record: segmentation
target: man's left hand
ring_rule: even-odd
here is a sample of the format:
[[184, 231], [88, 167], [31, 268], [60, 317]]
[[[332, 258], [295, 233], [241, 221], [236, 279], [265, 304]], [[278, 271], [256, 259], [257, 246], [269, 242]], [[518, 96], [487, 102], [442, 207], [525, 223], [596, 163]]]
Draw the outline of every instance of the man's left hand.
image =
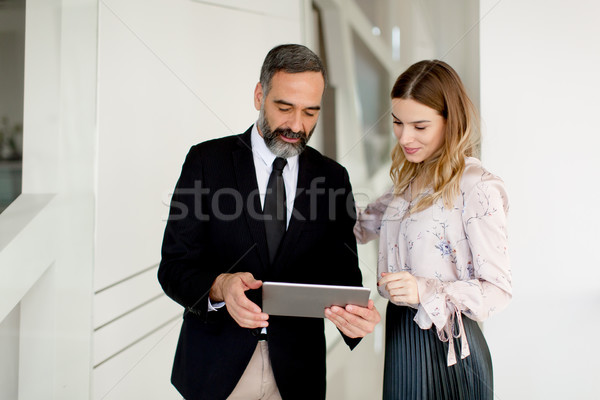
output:
[[325, 316], [336, 325], [336, 326], [342, 333], [351, 338], [361, 338], [372, 332], [381, 319], [378, 310], [375, 308], [373, 300], [369, 300], [367, 308], [354, 305], [347, 305], [345, 308], [334, 306], [325, 309]]

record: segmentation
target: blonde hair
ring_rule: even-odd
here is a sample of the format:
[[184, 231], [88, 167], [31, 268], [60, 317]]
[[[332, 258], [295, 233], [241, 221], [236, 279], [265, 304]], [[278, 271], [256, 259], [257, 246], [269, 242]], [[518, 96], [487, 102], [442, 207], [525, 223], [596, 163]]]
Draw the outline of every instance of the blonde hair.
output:
[[407, 161], [401, 147], [398, 142], [391, 153], [392, 163], [390, 175], [394, 183], [394, 191], [396, 195], [404, 193], [414, 179], [418, 177], [423, 181], [424, 187], [431, 187], [433, 192], [422, 195], [410, 210], [414, 212], [426, 209], [442, 197], [445, 208], [451, 208], [460, 191], [459, 184], [465, 165], [465, 157], [474, 155], [479, 144], [479, 120], [476, 109], [467, 94], [458, 74], [445, 62], [437, 60], [428, 60], [414, 64], [398, 77], [391, 91], [391, 98], [411, 99], [437, 111], [445, 120], [444, 142], [440, 149], [428, 159], [417, 164]]

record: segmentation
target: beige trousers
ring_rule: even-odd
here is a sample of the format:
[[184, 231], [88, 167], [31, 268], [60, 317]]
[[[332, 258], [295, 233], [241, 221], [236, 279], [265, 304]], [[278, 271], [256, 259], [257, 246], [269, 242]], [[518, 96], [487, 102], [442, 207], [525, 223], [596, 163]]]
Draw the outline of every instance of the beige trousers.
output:
[[269, 357], [267, 341], [259, 341], [251, 359], [243, 374], [232, 393], [227, 399], [230, 400], [281, 400], [281, 396], [277, 387], [274, 377]]

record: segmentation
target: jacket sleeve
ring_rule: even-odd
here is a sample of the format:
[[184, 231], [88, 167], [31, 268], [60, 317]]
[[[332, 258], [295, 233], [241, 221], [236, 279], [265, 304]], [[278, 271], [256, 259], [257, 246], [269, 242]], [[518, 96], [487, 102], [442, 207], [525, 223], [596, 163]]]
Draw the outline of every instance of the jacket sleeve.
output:
[[[356, 222], [356, 209], [351, 185], [347, 171], [344, 169], [343, 183], [345, 196], [336, 197], [337, 202], [336, 211], [337, 209], [336, 224], [338, 233], [337, 237], [342, 240], [338, 240], [336, 245], [339, 246], [339, 250], [346, 268], [346, 275], [345, 280], [342, 284], [356, 286], [362, 286], [362, 275], [359, 267], [357, 251], [357, 243], [353, 231], [353, 227]], [[351, 338], [342, 334], [343, 339], [350, 349], [354, 349], [360, 342], [363, 338]]]
[[210, 268], [210, 257], [208, 257], [206, 216], [203, 212], [204, 198], [205, 194], [202, 188], [203, 167], [199, 149], [195, 146], [189, 151], [183, 166], [171, 200], [169, 216], [165, 229], [161, 253], [162, 257], [158, 271], [158, 278], [161, 285], [166, 294], [185, 308], [189, 312], [206, 317], [208, 312], [208, 295], [211, 285], [220, 272]]

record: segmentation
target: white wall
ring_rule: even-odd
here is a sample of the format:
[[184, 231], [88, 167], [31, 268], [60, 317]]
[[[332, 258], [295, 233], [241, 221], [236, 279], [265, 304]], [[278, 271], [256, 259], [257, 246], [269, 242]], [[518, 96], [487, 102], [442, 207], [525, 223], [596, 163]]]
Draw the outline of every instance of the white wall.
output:
[[598, 399], [598, 385], [600, 352], [596, 337], [600, 327], [600, 257], [597, 250], [600, 215], [598, 204], [597, 176], [600, 171], [598, 115], [600, 82], [600, 25], [597, 18], [600, 12], [600, 4], [593, 0], [580, 0], [568, 3], [560, 0], [503, 1], [483, 0], [481, 4], [481, 92], [483, 119], [486, 126], [482, 158], [486, 167], [506, 180], [511, 205], [509, 230], [513, 271], [514, 297], [509, 308], [486, 323], [485, 331], [493, 354], [497, 399]]
[[3, 329], [7, 326], [18, 333], [17, 352], [0, 358], [1, 369], [8, 367], [19, 373], [16, 380], [7, 375], [9, 392], [5, 386], [0, 387], [0, 397], [13, 398], [16, 391], [20, 400], [46, 398], [80, 399], [89, 397], [91, 366], [92, 253], [93, 243], [93, 144], [95, 139], [97, 6], [94, 0], [27, 0], [26, 7], [24, 126], [23, 192], [0, 216], [0, 319]]
[[0, 362], [0, 398], [7, 399], [14, 399], [18, 397], [19, 345], [19, 324], [20, 309], [17, 305], [0, 323], [0, 354], [2, 354], [2, 359]]
[[300, 1], [291, 1], [286, 17], [270, 14], [258, 14], [190, 1], [141, 0], [113, 1], [100, 2], [99, 74], [98, 213], [98, 236], [95, 281], [95, 288], [100, 289], [159, 261], [162, 231], [167, 210], [165, 205], [178, 177], [185, 156], [190, 146], [204, 140], [244, 132], [258, 118], [252, 99], [254, 87], [258, 81], [261, 63], [268, 50], [276, 44], [301, 41]]
[[448, 62], [460, 75], [472, 100], [478, 105], [479, 99], [479, 7], [478, 1], [468, 0], [454, 0], [450, 2], [443, 0], [399, 0], [392, 3], [395, 17], [393, 21], [400, 28], [401, 36], [401, 49], [400, 69], [394, 78], [414, 63], [426, 59], [439, 59]]

